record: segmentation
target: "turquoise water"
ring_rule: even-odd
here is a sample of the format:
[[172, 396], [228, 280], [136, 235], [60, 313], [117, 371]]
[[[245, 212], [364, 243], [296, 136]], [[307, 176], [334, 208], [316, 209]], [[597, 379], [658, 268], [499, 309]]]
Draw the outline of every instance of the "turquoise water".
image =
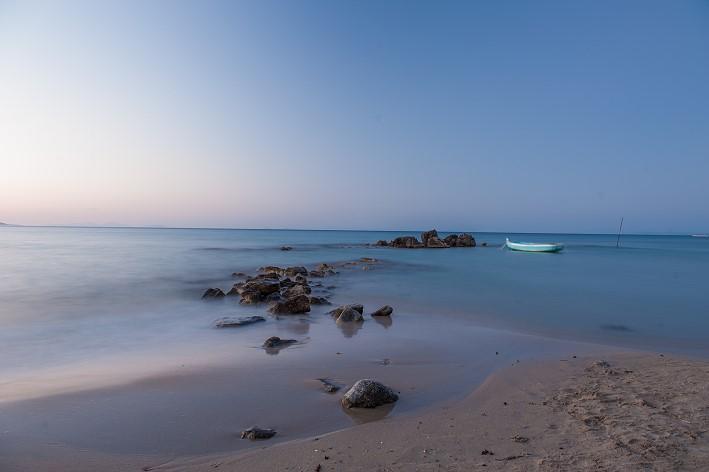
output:
[[[566, 339], [689, 353], [704, 356], [709, 355], [709, 298], [706, 293], [709, 280], [709, 239], [675, 236], [623, 236], [620, 249], [615, 247], [615, 235], [565, 235], [476, 233], [477, 243], [486, 242], [491, 246], [471, 249], [414, 250], [368, 247], [368, 243], [406, 233], [319, 231], [7, 227], [0, 229], [0, 341], [3, 347], [0, 372], [78, 361], [87, 357], [177, 342], [199, 326], [192, 315], [205, 309], [199, 298], [205, 287], [217, 286], [227, 289], [233, 282], [229, 275], [235, 271], [251, 272], [264, 265], [313, 265], [317, 263], [343, 261], [369, 255], [385, 262], [379, 269], [365, 273], [341, 274], [347, 288], [337, 292], [334, 301], [361, 301], [389, 303], [398, 309], [444, 319], [462, 318], [484, 326]], [[507, 235], [514, 240], [565, 242], [566, 250], [559, 254], [530, 254], [499, 249]], [[292, 252], [279, 251], [281, 244], [295, 247]]]

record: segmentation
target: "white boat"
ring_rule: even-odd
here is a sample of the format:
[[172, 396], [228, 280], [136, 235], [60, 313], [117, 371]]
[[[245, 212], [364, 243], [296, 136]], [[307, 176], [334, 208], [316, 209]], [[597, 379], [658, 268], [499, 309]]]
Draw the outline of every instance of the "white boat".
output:
[[519, 242], [515, 242], [511, 241], [507, 238], [505, 243], [507, 248], [517, 251], [534, 252], [557, 252], [561, 251], [564, 247], [564, 245], [560, 243], [541, 243]]

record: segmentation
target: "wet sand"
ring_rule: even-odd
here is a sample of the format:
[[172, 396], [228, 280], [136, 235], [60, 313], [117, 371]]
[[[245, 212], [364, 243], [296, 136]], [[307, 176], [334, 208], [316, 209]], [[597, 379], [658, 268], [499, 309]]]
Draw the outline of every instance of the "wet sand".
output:
[[608, 357], [609, 365], [588, 359], [571, 359], [511, 367], [493, 375], [469, 397], [455, 405], [439, 408], [424, 415], [391, 419], [365, 424], [331, 434], [240, 454], [170, 462], [154, 469], [162, 472], [233, 471], [372, 471], [495, 470], [518, 471], [532, 470], [569, 471], [603, 470], [614, 471], [643, 470], [709, 471], [709, 363], [645, 354], [620, 354]]
[[[707, 362], [667, 357], [655, 354], [627, 353], [603, 356], [608, 365], [600, 363], [596, 356], [516, 363], [491, 375], [468, 397], [397, 415], [388, 410], [368, 411], [358, 418], [369, 422], [297, 440], [295, 430], [279, 430], [280, 439], [287, 442], [238, 440], [236, 428], [228, 435], [235, 450], [204, 454], [145, 454], [108, 452], [75, 444], [43, 442], [31, 437], [5, 437], [0, 443], [0, 463], [3, 471], [128, 471], [151, 470], [167, 472], [228, 471], [331, 471], [528, 470], [709, 470], [709, 387], [709, 366]], [[323, 411], [337, 411], [340, 393], [332, 396]], [[193, 383], [201, 379], [191, 375], [182, 380]], [[191, 432], [187, 429], [183, 432], [188, 440]], [[301, 434], [309, 429], [301, 424]], [[409, 394], [403, 391], [403, 404]], [[239, 453], [237, 447], [248, 447]]]

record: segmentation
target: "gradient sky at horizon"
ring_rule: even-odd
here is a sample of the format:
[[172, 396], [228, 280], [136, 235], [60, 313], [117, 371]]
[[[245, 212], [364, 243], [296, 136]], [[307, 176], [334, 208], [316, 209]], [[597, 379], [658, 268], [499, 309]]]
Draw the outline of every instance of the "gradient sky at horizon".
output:
[[299, 1], [0, 2], [0, 221], [22, 224], [105, 224], [226, 227], [356, 229], [425, 229], [550, 232], [614, 232], [622, 215], [630, 232], [708, 232], [709, 220], [709, 1], [511, 1], [507, 2]]

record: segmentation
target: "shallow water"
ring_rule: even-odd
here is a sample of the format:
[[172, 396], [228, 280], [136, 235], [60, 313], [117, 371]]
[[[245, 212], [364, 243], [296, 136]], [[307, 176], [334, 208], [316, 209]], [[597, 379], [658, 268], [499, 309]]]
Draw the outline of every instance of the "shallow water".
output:
[[[311, 379], [329, 375], [347, 384], [363, 376], [376, 376], [406, 391], [394, 412], [400, 413], [464, 394], [493, 369], [516, 361], [592, 351], [584, 342], [709, 356], [709, 298], [705, 294], [709, 264], [709, 239], [674, 236], [624, 236], [618, 249], [612, 235], [517, 235], [478, 233], [475, 238], [491, 247], [438, 250], [405, 250], [371, 247], [366, 244], [405, 233], [309, 231], [95, 228], [11, 228], [0, 228], [0, 379], [0, 402], [14, 402], [0, 412], [0, 419], [14, 438], [29, 437], [118, 453], [200, 453], [244, 447], [233, 442], [236, 429], [264, 420], [280, 425], [281, 439], [343, 427], [354, 421], [336, 407], [337, 397], [321, 394]], [[265, 307], [244, 307], [232, 300], [205, 302], [199, 299], [206, 287], [230, 288], [232, 271], [252, 272], [264, 265], [306, 265], [354, 260], [364, 256], [382, 261], [370, 271], [355, 265], [322, 282], [330, 286], [333, 303], [362, 302], [369, 312], [385, 302], [396, 308], [390, 326], [368, 319], [360, 329], [340, 330], [320, 307], [307, 316], [269, 318], [264, 324], [233, 330], [212, 329], [213, 320], [224, 315], [265, 314]], [[499, 248], [507, 235], [513, 240], [562, 241], [568, 246], [561, 254], [513, 253]], [[265, 338], [274, 334], [303, 341], [273, 356], [258, 348]], [[293, 251], [279, 251], [281, 245], [294, 246]], [[207, 369], [213, 374], [195, 382]]]

